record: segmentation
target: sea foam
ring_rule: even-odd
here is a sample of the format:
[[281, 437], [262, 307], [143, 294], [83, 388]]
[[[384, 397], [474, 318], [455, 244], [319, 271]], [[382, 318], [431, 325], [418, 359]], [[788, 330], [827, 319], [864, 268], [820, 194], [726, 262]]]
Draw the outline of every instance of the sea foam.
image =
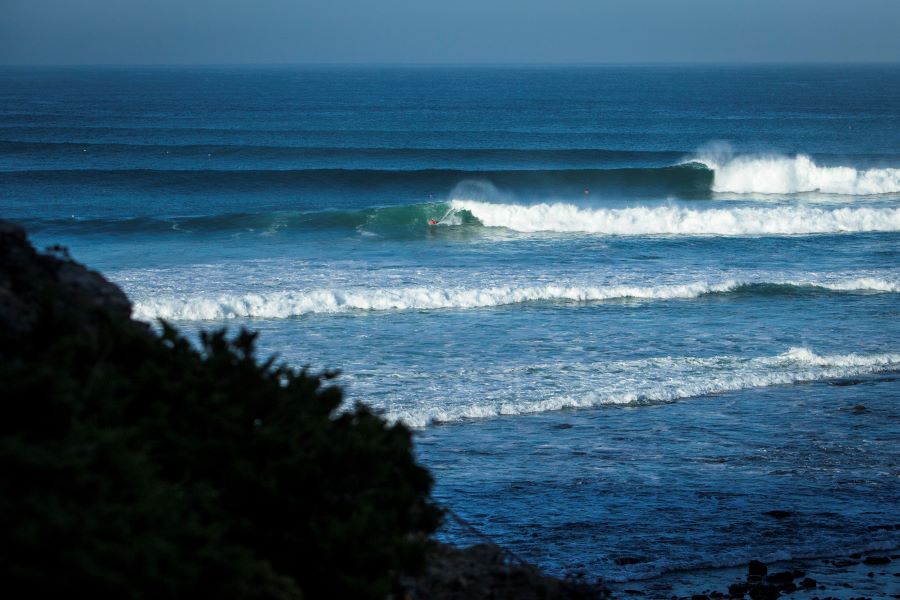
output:
[[471, 200], [457, 199], [450, 202], [451, 209], [468, 211], [486, 227], [501, 227], [522, 232], [575, 232], [623, 236], [642, 235], [710, 235], [733, 236], [815, 234], [850, 232], [900, 231], [900, 208], [847, 207], [828, 209], [805, 206], [742, 207], [697, 209], [674, 206], [619, 208], [585, 208], [566, 203], [544, 203], [532, 205], [500, 204]]
[[563, 285], [499, 286], [479, 288], [438, 288], [410, 287], [406, 288], [285, 291], [261, 293], [202, 295], [138, 299], [134, 306], [135, 318], [147, 320], [158, 318], [170, 320], [217, 320], [235, 318], [255, 318], [278, 319], [317, 313], [337, 313], [351, 311], [470, 309], [543, 301], [585, 302], [628, 299], [645, 300], [693, 299], [704, 295], [775, 286], [800, 289], [805, 288], [847, 292], [900, 292], [900, 282], [873, 277], [828, 281], [775, 281], [769, 282], [747, 281], [696, 282], [651, 286], [629, 285]]
[[807, 192], [848, 195], [874, 195], [900, 192], [900, 168], [874, 168], [862, 170], [846, 166], [819, 166], [808, 156], [801, 154], [793, 157], [779, 156], [741, 156], [723, 159], [718, 157], [700, 156], [696, 160], [714, 171], [713, 191], [721, 192], [773, 194], [787, 194]]
[[528, 371], [550, 374], [565, 371], [569, 381], [576, 378], [584, 384], [564, 393], [542, 393], [542, 380], [526, 382], [521, 390], [502, 399], [486, 400], [481, 397], [462, 402], [452, 398], [406, 406], [383, 406], [389, 418], [416, 427], [424, 427], [430, 424], [571, 409], [589, 408], [607, 405], [646, 405], [671, 403], [690, 398], [743, 390], [864, 375], [900, 369], [900, 353], [858, 354], [818, 354], [806, 347], [794, 347], [779, 355], [748, 358], [736, 356], [689, 357], [666, 357], [576, 365], [532, 365]]

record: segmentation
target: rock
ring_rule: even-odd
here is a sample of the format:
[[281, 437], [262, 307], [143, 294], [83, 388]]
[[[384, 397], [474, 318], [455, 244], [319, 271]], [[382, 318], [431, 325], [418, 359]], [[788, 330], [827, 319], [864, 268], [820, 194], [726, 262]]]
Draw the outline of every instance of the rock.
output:
[[795, 577], [793, 573], [786, 571], [774, 573], [766, 577], [766, 582], [771, 584], [778, 585], [783, 585], [792, 582]]
[[635, 557], [619, 557], [614, 559], [615, 563], [620, 566], [624, 566], [636, 564], [643, 562], [643, 559]]
[[103, 278], [100, 274], [72, 261], [64, 250], [58, 247], [51, 249], [55, 254], [39, 254], [28, 241], [22, 228], [7, 221], [0, 220], [0, 331], [15, 336], [29, 333], [39, 311], [51, 307], [56, 314], [74, 318], [80, 328], [90, 332], [100, 318], [113, 318], [139, 326], [130, 320], [131, 304], [120, 288]]
[[829, 385], [835, 386], [839, 387], [852, 386], [864, 383], [864, 381], [860, 379], [855, 379], [843, 378], [841, 379], [836, 379], [829, 382]]
[[865, 406], [861, 404], [856, 404], [852, 409], [852, 411], [856, 414], [858, 414], [866, 411], [866, 407]]
[[770, 516], [777, 519], [781, 519], [793, 516], [793, 512], [789, 511], [779, 510], [772, 510], [763, 514]]
[[763, 563], [756, 560], [751, 560], [748, 566], [748, 576], [755, 577], [763, 577], [767, 574], [768, 570], [767, 566]]
[[843, 568], [858, 565], [859, 563], [858, 561], [850, 560], [835, 560], [832, 564], [836, 567]]
[[863, 561], [864, 564], [869, 565], [875, 565], [888, 564], [892, 562], [890, 558], [886, 556], [867, 556]]
[[704, 594], [696, 594], [692, 595], [691, 600], [709, 600], [708, 596]]
[[801, 582], [800, 586], [807, 589], [811, 589], [816, 588], [817, 584], [816, 580], [807, 577]]
[[741, 598], [745, 595], [749, 588], [749, 585], [745, 583], [736, 583], [729, 586], [728, 591], [730, 596], [734, 598]]
[[780, 596], [780, 592], [777, 587], [768, 585], [761, 584], [755, 586], [750, 589], [749, 593], [751, 600], [774, 600]]
[[[591, 583], [578, 579], [556, 579], [545, 574], [536, 567], [509, 559], [501, 549], [491, 544], [481, 544], [465, 548], [457, 548], [444, 544], [434, 543], [425, 573], [421, 577], [403, 580], [407, 600], [481, 600], [511, 598], [526, 600], [580, 600], [605, 599], [609, 597], [609, 591], [599, 583]], [[644, 591], [626, 589], [625, 593], [644, 596]]]

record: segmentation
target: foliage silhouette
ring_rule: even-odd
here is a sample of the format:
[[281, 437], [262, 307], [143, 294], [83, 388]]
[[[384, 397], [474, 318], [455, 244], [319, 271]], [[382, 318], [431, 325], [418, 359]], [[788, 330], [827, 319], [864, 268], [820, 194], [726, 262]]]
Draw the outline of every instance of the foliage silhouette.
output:
[[73, 306], [50, 284], [38, 294], [40, 302], [27, 332], [0, 331], [0, 573], [9, 591], [24, 590], [32, 597], [70, 594], [73, 590], [99, 598], [192, 597], [214, 595], [223, 598], [384, 598], [396, 590], [398, 577], [421, 570], [428, 536], [438, 527], [442, 515], [429, 496], [433, 479], [414, 459], [410, 431], [401, 424], [390, 425], [363, 405], [342, 410], [342, 391], [329, 383], [335, 373], [314, 374], [255, 359], [255, 334], [243, 330], [230, 339], [224, 331], [202, 334], [198, 349], [165, 322], [158, 333], [97, 306]]

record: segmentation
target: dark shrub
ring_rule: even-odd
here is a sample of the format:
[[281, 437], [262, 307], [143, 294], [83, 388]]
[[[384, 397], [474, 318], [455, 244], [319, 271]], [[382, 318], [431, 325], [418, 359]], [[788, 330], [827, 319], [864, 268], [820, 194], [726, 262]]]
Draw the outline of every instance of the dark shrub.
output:
[[0, 574], [7, 592], [25, 591], [30, 597], [78, 593], [93, 597], [348, 598], [383, 598], [395, 589], [397, 575], [421, 569], [426, 536], [436, 529], [441, 515], [430, 499], [431, 475], [414, 462], [410, 432], [403, 425], [390, 425], [361, 405], [343, 412], [341, 390], [325, 384], [332, 374], [314, 375], [254, 359], [254, 334], [243, 331], [230, 340], [223, 331], [203, 335], [199, 351], [166, 324], [160, 335], [97, 306], [72, 308], [53, 286], [39, 290], [37, 308], [32, 301], [28, 332], [0, 331]]

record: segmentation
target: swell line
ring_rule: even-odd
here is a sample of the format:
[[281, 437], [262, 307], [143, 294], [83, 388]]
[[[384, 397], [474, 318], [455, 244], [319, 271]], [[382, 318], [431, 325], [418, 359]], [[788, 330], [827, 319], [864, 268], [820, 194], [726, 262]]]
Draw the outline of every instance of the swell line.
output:
[[694, 282], [685, 284], [650, 286], [576, 286], [554, 285], [532, 286], [501, 286], [481, 288], [441, 289], [418, 287], [405, 288], [290, 291], [259, 293], [156, 297], [139, 299], [134, 306], [134, 314], [137, 319], [196, 320], [216, 320], [240, 318], [282, 319], [314, 314], [360, 311], [461, 310], [540, 302], [558, 302], [581, 303], [615, 300], [675, 300], [694, 299], [713, 294], [774, 295], [799, 295], [821, 293], [900, 293], [900, 282], [874, 277], [862, 277], [826, 282], [748, 282], [728, 281], [716, 283]]

